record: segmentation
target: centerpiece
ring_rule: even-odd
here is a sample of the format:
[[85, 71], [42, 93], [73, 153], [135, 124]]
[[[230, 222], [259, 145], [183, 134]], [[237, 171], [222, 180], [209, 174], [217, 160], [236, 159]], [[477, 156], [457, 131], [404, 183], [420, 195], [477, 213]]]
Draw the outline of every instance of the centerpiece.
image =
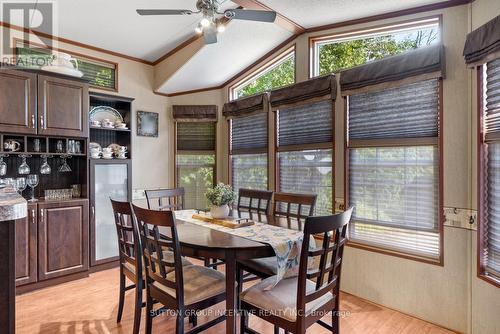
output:
[[226, 218], [229, 214], [229, 204], [233, 202], [236, 198], [236, 193], [232, 190], [231, 186], [227, 185], [223, 183], [219, 183], [217, 186], [212, 189], [210, 189], [206, 192], [205, 196], [212, 206], [210, 211], [212, 218], [220, 219], [221, 218]]

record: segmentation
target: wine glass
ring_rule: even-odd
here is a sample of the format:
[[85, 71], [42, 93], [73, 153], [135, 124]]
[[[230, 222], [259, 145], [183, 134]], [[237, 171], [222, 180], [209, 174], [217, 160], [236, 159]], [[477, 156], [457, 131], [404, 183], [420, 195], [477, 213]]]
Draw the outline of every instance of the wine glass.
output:
[[5, 176], [7, 172], [7, 166], [6, 162], [2, 161], [4, 160], [2, 159], [9, 156], [6, 154], [0, 154], [0, 176]]
[[27, 178], [27, 183], [28, 185], [31, 189], [31, 199], [28, 201], [30, 202], [34, 202], [38, 200], [35, 198], [34, 188], [39, 185], [39, 179], [38, 175], [34, 174], [30, 174]]
[[27, 163], [26, 160], [29, 156], [27, 155], [20, 155], [21, 159], [22, 157], [22, 162], [21, 164], [18, 168], [18, 174], [23, 175], [28, 175], [30, 172], [30, 168]]
[[40, 174], [44, 175], [48, 175], [51, 174], [51, 168], [49, 164], [47, 159], [51, 157], [51, 156], [46, 155], [42, 155], [42, 164], [40, 167]]
[[58, 171], [61, 173], [67, 172], [71, 172], [72, 170], [68, 164], [67, 163], [67, 159], [70, 158], [71, 158], [71, 156], [63, 155], [61, 155], [61, 158], [63, 161], [62, 165], [59, 167]]
[[26, 178], [24, 177], [20, 177], [16, 179], [15, 186], [16, 190], [21, 194], [26, 189], [27, 185]]

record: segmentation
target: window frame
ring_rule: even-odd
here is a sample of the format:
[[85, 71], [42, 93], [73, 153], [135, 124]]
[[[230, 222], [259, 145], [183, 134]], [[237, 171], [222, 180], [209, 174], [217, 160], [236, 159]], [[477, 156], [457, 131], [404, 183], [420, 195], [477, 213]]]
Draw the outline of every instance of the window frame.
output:
[[218, 165], [217, 160], [218, 162], [217, 156], [218, 152], [217, 145], [218, 142], [217, 137], [217, 128], [218, 122], [214, 122], [215, 124], [214, 129], [215, 135], [214, 150], [185, 150], [179, 151], [177, 148], [177, 144], [178, 122], [174, 122], [174, 157], [173, 161], [174, 179], [174, 186], [175, 188], [179, 187], [178, 180], [179, 171], [178, 162], [178, 155], [194, 155], [202, 153], [208, 155], [212, 154], [214, 156], [213, 173], [213, 181], [212, 183], [215, 188], [217, 181], [217, 171]]
[[486, 142], [485, 138], [484, 119], [485, 106], [484, 101], [485, 93], [484, 84], [484, 72], [485, 64], [477, 66], [476, 72], [477, 88], [476, 86], [477, 96], [477, 148], [477, 212], [478, 218], [476, 247], [477, 277], [482, 280], [500, 288], [500, 280], [486, 274], [486, 266], [481, 255], [481, 249], [483, 249], [484, 243], [483, 233], [485, 232], [485, 222], [483, 218], [485, 215], [484, 208], [482, 204], [486, 199], [484, 195], [484, 191], [486, 186], [485, 177], [484, 173], [482, 172], [486, 166], [487, 160], [484, 153], [484, 149]]
[[274, 126], [274, 156], [275, 178], [274, 185], [276, 192], [280, 192], [280, 162], [279, 153], [286, 152], [297, 152], [311, 150], [332, 150], [332, 161], [331, 165], [332, 169], [332, 214], [335, 214], [335, 201], [336, 197], [335, 186], [336, 175], [335, 170], [335, 158], [336, 154], [335, 145], [335, 116], [336, 112], [335, 105], [335, 100], [331, 100], [332, 110], [332, 143], [321, 143], [297, 145], [291, 145], [279, 147], [279, 142], [278, 138], [279, 132], [279, 127], [278, 116], [279, 108], [273, 112]]
[[17, 38], [13, 38], [13, 48], [15, 60], [17, 62], [18, 55], [17, 50], [19, 44], [23, 45], [25, 47], [30, 48], [34, 47], [36, 48], [65, 53], [69, 54], [74, 57], [81, 60], [93, 63], [101, 63], [107, 65], [111, 68], [114, 68], [114, 72], [115, 82], [114, 88], [109, 88], [105, 87], [95, 86], [89, 83], [89, 85], [92, 89], [108, 91], [115, 92], [119, 92], [119, 63], [92, 56], [87, 55], [76, 52], [71, 51], [64, 49], [53, 47], [48, 47], [44, 45], [37, 43]]
[[[438, 114], [439, 121], [438, 128], [437, 146], [439, 157], [438, 166], [439, 170], [438, 177], [438, 220], [439, 246], [439, 255], [436, 260], [404, 252], [366, 244], [350, 240], [345, 244], [351, 247], [364, 250], [420, 262], [444, 267], [444, 207], [443, 194], [444, 196], [443, 173], [444, 162], [443, 155], [443, 118], [444, 114], [443, 101], [443, 79], [439, 77], [438, 82], [439, 105]], [[344, 203], [347, 208], [349, 204], [349, 155], [351, 147], [349, 146], [348, 117], [348, 95], [344, 97]], [[374, 147], [379, 147], [408, 146], [408, 141], [395, 141], [389, 140], [385, 142], [379, 141], [381, 144], [374, 145]], [[410, 144], [413, 146], [428, 146], [430, 141], [422, 137], [422, 141], [415, 140]]]
[[[297, 75], [296, 48], [296, 44], [294, 44], [282, 52], [272, 59], [260, 66], [256, 69], [252, 71], [241, 79], [236, 82], [228, 87], [228, 91], [229, 101], [232, 101], [236, 99], [235, 91], [245, 86], [251, 82], [266, 74], [273, 69], [277, 67], [287, 60], [291, 55], [294, 60], [294, 82], [298, 81], [297, 80]], [[265, 93], [261, 92], [257, 94]]]
[[[346, 41], [372, 37], [400, 31], [408, 30], [429, 25], [434, 21], [437, 23], [439, 34], [438, 44], [442, 41], [442, 14], [407, 20], [362, 28], [319, 35], [309, 37], [309, 62], [308, 74], [309, 78], [320, 76], [318, 63], [319, 59], [318, 45], [321, 43], [330, 42], [334, 42], [341, 39]], [[428, 25], [424, 23], [429, 22]]]

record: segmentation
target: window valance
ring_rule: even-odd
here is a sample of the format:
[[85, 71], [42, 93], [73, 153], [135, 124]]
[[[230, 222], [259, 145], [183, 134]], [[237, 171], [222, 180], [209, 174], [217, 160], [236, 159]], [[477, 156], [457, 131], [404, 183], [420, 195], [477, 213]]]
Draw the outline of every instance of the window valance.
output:
[[232, 101], [228, 103], [224, 104], [223, 111], [223, 115], [228, 118], [232, 118], [245, 117], [254, 114], [268, 111], [268, 107], [269, 99], [268, 93], [262, 93], [264, 94], [255, 95], [240, 99]]
[[217, 109], [217, 105], [173, 105], [173, 117], [176, 122], [217, 122], [218, 116]]
[[275, 109], [286, 106], [290, 106], [297, 105], [325, 100], [335, 100], [337, 92], [337, 84], [335, 75], [331, 74], [301, 82], [279, 89], [271, 91], [270, 98], [271, 107]]
[[420, 81], [437, 78], [443, 78], [445, 75], [445, 66], [444, 47], [441, 45], [435, 45], [414, 50], [385, 58], [341, 72], [340, 79], [341, 90], [343, 96], [360, 93], [388, 89], [415, 82]]
[[467, 64], [472, 67], [476, 65], [482, 64], [497, 58], [500, 58], [500, 15], [468, 34], [466, 40], [463, 52], [464, 57]]

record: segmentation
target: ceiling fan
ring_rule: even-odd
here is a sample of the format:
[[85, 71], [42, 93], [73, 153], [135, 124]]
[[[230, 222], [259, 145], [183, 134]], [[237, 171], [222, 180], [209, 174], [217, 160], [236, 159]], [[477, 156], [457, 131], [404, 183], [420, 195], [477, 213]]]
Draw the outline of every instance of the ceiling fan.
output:
[[197, 0], [196, 6], [199, 11], [193, 11], [185, 9], [174, 10], [168, 9], [138, 9], [136, 10], [138, 14], [143, 16], [160, 15], [183, 15], [202, 14], [203, 16], [195, 30], [199, 34], [203, 34], [204, 38], [205, 44], [210, 44], [217, 43], [217, 33], [225, 31], [224, 18], [231, 20], [231, 19], [267, 22], [271, 23], [275, 21], [277, 13], [273, 11], [237, 9], [229, 9], [222, 12], [219, 11], [220, 1], [216, 0]]

